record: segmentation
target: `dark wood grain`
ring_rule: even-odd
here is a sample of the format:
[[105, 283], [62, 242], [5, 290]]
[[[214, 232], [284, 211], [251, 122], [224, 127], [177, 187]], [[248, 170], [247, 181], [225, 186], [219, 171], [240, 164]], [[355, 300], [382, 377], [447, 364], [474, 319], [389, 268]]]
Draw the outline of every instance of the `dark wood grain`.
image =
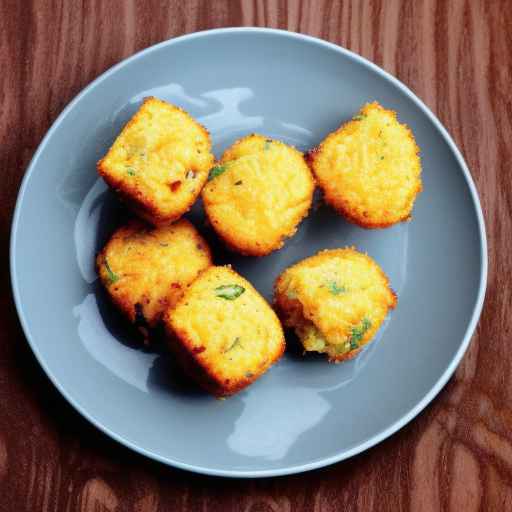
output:
[[[0, 511], [202, 511], [287, 512], [355, 510], [363, 511], [512, 510], [512, 285], [512, 9], [509, 1], [447, 0], [299, 1], [122, 1], [0, 1], [0, 242], [2, 247], [0, 357]], [[469, 164], [480, 193], [488, 229], [490, 265], [486, 306], [470, 348], [454, 377], [435, 401], [413, 422], [386, 442], [349, 461], [304, 475], [254, 481], [221, 480], [180, 472], [137, 456], [96, 431], [61, 398], [39, 368], [27, 345], [17, 320], [10, 291], [7, 260], [10, 223], [19, 184], [29, 160], [47, 129], [69, 100], [100, 73], [133, 52], [173, 36], [206, 28], [249, 25], [278, 27], [322, 37], [362, 54], [398, 77], [425, 101], [451, 132]]]

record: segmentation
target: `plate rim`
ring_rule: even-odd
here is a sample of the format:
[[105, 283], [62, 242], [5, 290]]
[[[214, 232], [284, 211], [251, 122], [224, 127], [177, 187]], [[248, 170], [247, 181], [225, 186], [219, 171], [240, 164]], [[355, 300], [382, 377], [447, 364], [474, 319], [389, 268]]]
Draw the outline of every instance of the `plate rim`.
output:
[[[361, 453], [385, 440], [402, 428], [418, 415], [438, 394], [453, 374], [467, 350], [481, 314], [485, 298], [488, 270], [488, 254], [485, 222], [476, 186], [466, 163], [459, 149], [442, 123], [416, 94], [398, 79], [371, 61], [341, 46], [316, 37], [287, 30], [259, 27], [229, 27], [198, 31], [171, 38], [143, 49], [122, 60], [102, 73], [80, 91], [66, 106], [52, 124], [39, 144], [25, 171], [18, 193], [11, 225], [10, 248], [10, 281], [16, 309], [24, 334], [38, 362], [52, 383], [66, 400], [78, 413], [106, 435], [135, 452], [167, 465], [184, 470], [207, 475], [237, 478], [260, 478], [296, 474], [331, 465]], [[68, 114], [81, 99], [99, 84], [125, 66], [161, 48], [185, 41], [203, 37], [213, 37], [227, 33], [256, 33], [280, 36], [302, 41], [334, 51], [376, 73], [389, 81], [407, 96], [427, 117], [439, 132], [454, 155], [468, 187], [477, 219], [481, 249], [480, 254], [480, 275], [478, 293], [469, 322], [458, 349], [448, 365], [431, 388], [416, 405], [385, 429], [358, 445], [330, 456], [317, 458], [305, 463], [273, 469], [244, 470], [238, 469], [222, 469], [188, 463], [166, 457], [140, 446], [121, 436], [81, 407], [61, 384], [49, 368], [30, 331], [28, 320], [24, 313], [18, 286], [16, 264], [16, 242], [21, 208], [28, 183], [39, 158], [50, 138]]]

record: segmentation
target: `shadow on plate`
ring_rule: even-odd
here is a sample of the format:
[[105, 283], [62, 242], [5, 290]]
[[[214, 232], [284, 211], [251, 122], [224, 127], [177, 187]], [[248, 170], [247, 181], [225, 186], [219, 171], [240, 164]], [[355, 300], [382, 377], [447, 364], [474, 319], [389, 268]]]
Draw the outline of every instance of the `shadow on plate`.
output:
[[158, 355], [154, 361], [149, 371], [147, 383], [148, 388], [154, 388], [160, 391], [168, 392], [192, 398], [203, 398], [208, 395], [190, 378], [186, 375], [170, 353], [165, 352]]
[[121, 313], [112, 303], [107, 293], [98, 280], [93, 286], [99, 313], [103, 323], [113, 338], [128, 348], [145, 352], [160, 352], [159, 348], [160, 344], [152, 343], [150, 347], [144, 345], [141, 333], [131, 324], [127, 321]]

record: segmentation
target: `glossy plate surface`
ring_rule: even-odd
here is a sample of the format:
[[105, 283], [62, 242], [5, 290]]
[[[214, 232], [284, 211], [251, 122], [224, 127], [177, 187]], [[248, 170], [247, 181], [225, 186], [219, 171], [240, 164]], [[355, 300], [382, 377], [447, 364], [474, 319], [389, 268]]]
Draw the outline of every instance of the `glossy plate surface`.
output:
[[[74, 99], [53, 125], [33, 158], [18, 196], [11, 241], [11, 273], [16, 304], [25, 333], [40, 363], [59, 390], [86, 418], [112, 437], [143, 454], [184, 469], [225, 476], [266, 476], [299, 472], [333, 463], [355, 454], [386, 438], [415, 416], [445, 384], [466, 350], [483, 304], [487, 269], [485, 229], [476, 190], [460, 153], [440, 123], [405, 86], [369, 62], [337, 46], [302, 35], [265, 29], [225, 29], [187, 35], [145, 50], [109, 70]], [[197, 117], [211, 132], [217, 157], [234, 139], [254, 131], [284, 140], [305, 151], [354, 114], [364, 102], [375, 100], [398, 112], [399, 119], [411, 126], [422, 152], [424, 191], [416, 202], [413, 221], [385, 230], [367, 231], [347, 223], [317, 199], [314, 210], [283, 249], [263, 259], [229, 256], [204, 227], [199, 204], [189, 216], [212, 243], [217, 263], [229, 261], [269, 299], [274, 278], [290, 264], [321, 249], [353, 245], [375, 258], [388, 274], [400, 302], [370, 347], [354, 361], [332, 366], [319, 358], [288, 354], [265, 377], [235, 397], [220, 402], [185, 384], [168, 355], [139, 350], [100, 288], [94, 269], [94, 257], [123, 215], [122, 208], [97, 175], [94, 167], [144, 97], [150, 95], [173, 102]]]

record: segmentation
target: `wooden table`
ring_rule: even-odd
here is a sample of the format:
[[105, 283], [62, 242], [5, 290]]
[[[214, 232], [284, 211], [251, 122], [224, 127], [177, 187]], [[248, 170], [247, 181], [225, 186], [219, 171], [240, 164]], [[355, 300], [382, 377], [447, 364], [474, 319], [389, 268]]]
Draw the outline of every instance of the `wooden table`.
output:
[[[0, 392], [0, 510], [9, 512], [70, 511], [210, 511], [285, 512], [359, 510], [363, 511], [512, 510], [512, 349], [508, 343], [512, 336], [512, 8], [510, 1], [444, 0], [321, 1], [177, 1], [173, 2], [47, 1], [0, 0], [0, 179], [2, 265], [1, 269]], [[33, 152], [60, 111], [88, 83], [112, 65], [139, 50], [170, 37], [207, 28], [239, 25], [280, 27], [321, 37], [357, 52], [392, 73], [419, 95], [448, 128], [465, 156], [479, 190], [487, 223], [490, 262], [487, 298], [481, 320], [469, 350], [455, 376], [429, 407], [413, 422], [382, 444], [348, 461], [304, 475], [249, 481], [208, 478], [172, 469], [138, 456], [98, 432], [73, 410], [50, 384], [35, 360], [20, 329], [10, 292], [7, 260], [10, 223], [20, 181]]]

